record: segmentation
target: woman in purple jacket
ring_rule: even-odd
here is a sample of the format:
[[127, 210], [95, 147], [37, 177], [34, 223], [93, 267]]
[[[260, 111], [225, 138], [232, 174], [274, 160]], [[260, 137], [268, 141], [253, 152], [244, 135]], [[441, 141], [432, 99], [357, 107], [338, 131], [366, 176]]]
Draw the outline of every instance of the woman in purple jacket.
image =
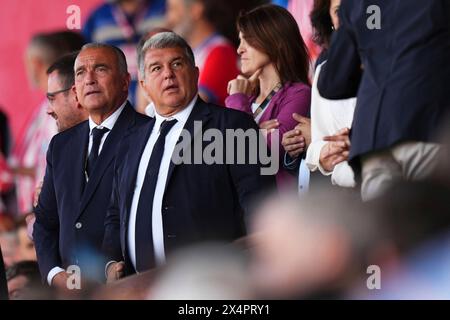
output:
[[[309, 63], [308, 53], [297, 24], [292, 15], [284, 8], [274, 5], [263, 5], [239, 16], [237, 21], [240, 43], [238, 50], [241, 61], [241, 71], [243, 75], [229, 82], [228, 87], [229, 95], [225, 102], [227, 107], [246, 112], [252, 115], [261, 129], [268, 129], [267, 142], [270, 148], [272, 141], [272, 131], [278, 129], [279, 163], [279, 171], [277, 175], [277, 186], [283, 188], [289, 186], [294, 186], [296, 178], [282, 168], [282, 161], [285, 151], [281, 144], [281, 140], [284, 133], [293, 129], [298, 123], [292, 115], [309, 116], [311, 94], [308, 77]], [[305, 142], [302, 136], [297, 145], [304, 147]]]

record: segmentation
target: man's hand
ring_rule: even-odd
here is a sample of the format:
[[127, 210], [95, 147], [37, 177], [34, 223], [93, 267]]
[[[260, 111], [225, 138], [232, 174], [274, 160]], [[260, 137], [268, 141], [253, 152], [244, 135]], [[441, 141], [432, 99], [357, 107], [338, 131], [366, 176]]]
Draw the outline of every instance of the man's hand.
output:
[[111, 283], [116, 281], [125, 276], [124, 275], [125, 264], [122, 260], [121, 262], [114, 262], [109, 265], [107, 271], [107, 283]]
[[242, 93], [248, 96], [250, 96], [255, 92], [255, 88], [258, 86], [259, 82], [258, 78], [261, 72], [261, 69], [258, 69], [255, 73], [248, 78], [244, 77], [245, 76], [240, 75], [235, 79], [229, 81], [227, 91], [229, 95], [231, 95], [237, 93]]
[[329, 172], [333, 171], [335, 166], [339, 163], [347, 160], [348, 158], [350, 146], [349, 133], [349, 128], [343, 128], [334, 135], [330, 136], [326, 136], [323, 140], [328, 142], [322, 149], [320, 155], [320, 163], [323, 169]]
[[64, 271], [57, 273], [53, 278], [51, 284], [51, 286], [56, 288], [59, 290], [64, 290], [62, 291], [68, 290], [67, 284], [68, 276], [66, 272]]
[[43, 183], [43, 181], [41, 180], [38, 185], [35, 189], [33, 204], [34, 207], [36, 207], [38, 203], [40, 192], [41, 194]]
[[298, 122], [299, 122], [295, 128], [295, 129], [300, 130], [302, 136], [304, 137], [307, 149], [311, 142], [311, 119], [300, 115], [296, 113], [293, 113], [292, 118]]
[[29, 239], [33, 241], [33, 233], [34, 225], [36, 218], [34, 213], [29, 213], [25, 218], [25, 219], [27, 226], [27, 234], [29, 238]]
[[305, 149], [306, 143], [305, 144], [305, 139], [306, 138], [301, 135], [301, 131], [298, 129], [294, 129], [285, 133], [282, 138], [282, 142], [281, 142], [284, 149], [289, 155], [292, 159], [296, 159]]

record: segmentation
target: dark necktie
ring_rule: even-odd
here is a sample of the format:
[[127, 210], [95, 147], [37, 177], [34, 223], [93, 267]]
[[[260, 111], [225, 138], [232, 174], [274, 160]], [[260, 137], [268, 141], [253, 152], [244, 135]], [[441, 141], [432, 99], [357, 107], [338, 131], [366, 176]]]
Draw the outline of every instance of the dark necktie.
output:
[[137, 272], [141, 272], [147, 270], [155, 266], [153, 245], [152, 228], [152, 209], [159, 170], [164, 152], [164, 150], [166, 135], [177, 121], [176, 119], [168, 121], [163, 121], [161, 124], [159, 136], [153, 148], [146, 172], [142, 188], [140, 193], [136, 216], [135, 231], [136, 268]]
[[99, 149], [101, 140], [104, 134], [109, 131], [109, 129], [104, 127], [103, 129], [95, 128], [92, 131], [93, 140], [92, 147], [87, 160], [86, 167], [86, 172], [88, 177], [90, 176], [91, 172], [92, 172], [98, 157], [99, 153]]

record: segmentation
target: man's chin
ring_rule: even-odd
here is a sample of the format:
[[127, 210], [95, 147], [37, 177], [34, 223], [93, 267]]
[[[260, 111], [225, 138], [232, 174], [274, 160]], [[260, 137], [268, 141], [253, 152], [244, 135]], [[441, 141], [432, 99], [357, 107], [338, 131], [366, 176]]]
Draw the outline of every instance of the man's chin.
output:
[[85, 103], [81, 105], [88, 111], [88, 113], [95, 111], [103, 108], [105, 104], [105, 102], [103, 101], [97, 100], [99, 101], [85, 101]]

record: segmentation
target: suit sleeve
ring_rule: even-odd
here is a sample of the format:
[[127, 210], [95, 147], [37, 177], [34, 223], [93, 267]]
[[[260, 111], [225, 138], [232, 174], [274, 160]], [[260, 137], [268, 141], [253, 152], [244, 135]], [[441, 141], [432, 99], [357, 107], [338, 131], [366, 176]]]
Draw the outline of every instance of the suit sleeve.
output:
[[108, 262], [109, 261], [122, 261], [123, 259], [121, 248], [120, 239], [120, 224], [119, 201], [119, 187], [118, 183], [120, 175], [118, 173], [118, 158], [116, 158], [114, 169], [114, 174], [112, 190], [111, 195], [110, 204], [107, 211], [105, 221], [105, 232], [102, 246], [102, 250]]
[[347, 15], [350, 7], [344, 5], [349, 2], [344, 2], [340, 10], [340, 27], [332, 36], [327, 62], [323, 66], [318, 79], [318, 89], [322, 97], [329, 99], [344, 99], [356, 97], [362, 73], [361, 64], [361, 60], [359, 55], [355, 37], [350, 25], [350, 21]]
[[51, 269], [57, 266], [62, 266], [62, 262], [59, 253], [59, 220], [55, 190], [53, 176], [53, 166], [52, 157], [54, 145], [54, 139], [52, 139], [47, 152], [47, 162], [46, 171], [43, 184], [38, 203], [34, 211], [36, 218], [33, 228], [33, 236], [41, 275], [45, 282], [48, 274]]

